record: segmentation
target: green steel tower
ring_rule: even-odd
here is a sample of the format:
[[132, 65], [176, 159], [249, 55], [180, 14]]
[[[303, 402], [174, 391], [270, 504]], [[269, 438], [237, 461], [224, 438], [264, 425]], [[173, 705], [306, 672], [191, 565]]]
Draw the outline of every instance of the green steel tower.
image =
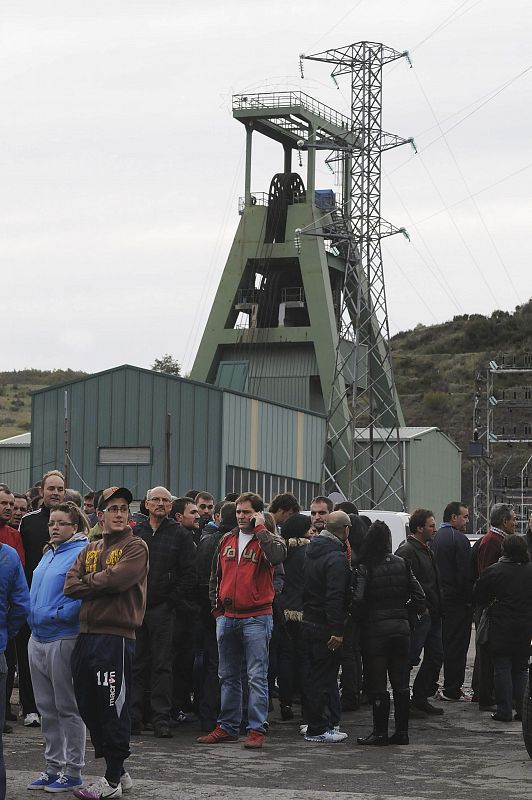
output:
[[[339, 492], [363, 507], [403, 508], [403, 487], [397, 426], [404, 424], [391, 370], [383, 283], [375, 295], [375, 270], [368, 269], [368, 249], [380, 252], [380, 237], [397, 231], [383, 222], [375, 239], [375, 214], [366, 214], [366, 198], [355, 201], [366, 182], [360, 177], [368, 157], [366, 130], [357, 116], [347, 117], [300, 92], [234, 95], [232, 115], [246, 127], [245, 193], [238, 206], [241, 217], [190, 377], [290, 405], [327, 414], [327, 440], [324, 444], [323, 486], [326, 493]], [[252, 191], [253, 133], [265, 136], [281, 144], [282, 171], [274, 175], [267, 193]], [[335, 166], [339, 191], [316, 189], [316, 152], [320, 150], [332, 151], [327, 161]], [[306, 151], [306, 182], [292, 167], [294, 155]], [[406, 141], [383, 133], [390, 147]], [[374, 204], [381, 184], [374, 181], [370, 187]], [[371, 226], [371, 246], [359, 233]], [[363, 226], [359, 221], [360, 214], [366, 215]]]
[[[337, 226], [341, 213], [332, 190], [315, 190], [315, 150], [309, 147], [305, 181], [292, 168], [292, 158], [310, 142], [325, 140], [352, 141], [349, 118], [300, 92], [288, 92], [233, 96], [233, 116], [245, 125], [246, 135], [245, 195], [239, 202], [240, 221], [191, 373], [193, 378], [290, 405], [326, 413], [330, 405], [338, 342], [338, 331], [346, 260], [325, 236]], [[266, 136], [281, 144], [281, 171], [273, 176], [268, 193], [251, 191], [253, 134]], [[295, 231], [313, 226], [324, 232], [322, 237], [298, 237]], [[346, 373], [339, 376], [341, 382], [353, 383], [354, 376], [346, 364]]]

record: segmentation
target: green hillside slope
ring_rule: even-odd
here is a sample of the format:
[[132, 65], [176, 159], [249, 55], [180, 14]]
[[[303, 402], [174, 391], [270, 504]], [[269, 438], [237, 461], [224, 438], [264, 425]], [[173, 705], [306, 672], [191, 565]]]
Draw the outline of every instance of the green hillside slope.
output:
[[85, 375], [86, 373], [69, 370], [59, 370], [47, 371], [32, 369], [26, 369], [7, 372], [0, 372], [0, 440], [30, 430], [31, 424], [31, 392], [37, 389]]
[[[480, 369], [484, 371], [490, 360], [494, 359], [500, 364], [504, 353], [506, 364], [514, 357], [520, 362], [525, 353], [532, 353], [532, 301], [517, 307], [514, 313], [495, 311], [489, 318], [481, 315], [459, 316], [444, 324], [429, 326], [418, 325], [414, 330], [398, 333], [391, 341], [395, 378], [407, 425], [435, 425], [449, 435], [463, 450], [463, 496], [468, 500], [471, 496], [471, 466], [466, 457], [473, 430], [473, 405], [475, 389], [475, 378]], [[522, 375], [514, 379], [520, 386], [523, 382]], [[502, 458], [499, 454], [495, 466], [496, 470]]]

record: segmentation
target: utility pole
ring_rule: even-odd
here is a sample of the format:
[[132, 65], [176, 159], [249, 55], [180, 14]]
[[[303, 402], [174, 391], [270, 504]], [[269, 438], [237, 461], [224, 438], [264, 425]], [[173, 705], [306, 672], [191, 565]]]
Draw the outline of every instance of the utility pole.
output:
[[167, 412], [165, 426], [165, 486], [170, 492], [171, 478], [171, 435], [172, 437], [171, 428], [171, 414]]
[[[405, 509], [404, 476], [399, 431], [404, 422], [395, 386], [389, 342], [389, 329], [381, 248], [381, 239], [399, 232], [408, 235], [381, 218], [381, 155], [385, 151], [413, 141], [382, 131], [382, 70], [385, 65], [409, 55], [378, 43], [364, 41], [301, 58], [333, 64], [332, 78], [347, 74], [351, 79], [351, 106], [350, 129], [342, 141], [315, 143], [314, 146], [331, 149], [343, 163], [343, 212], [335, 233], [336, 242], [345, 259], [336, 359], [332, 381], [333, 388], [327, 416], [327, 437], [322, 469], [323, 493], [344, 492], [348, 486], [348, 495], [360, 508]], [[352, 380], [344, 381], [347, 372]], [[300, 233], [314, 233], [307, 229]]]
[[521, 471], [521, 513], [522, 521], [521, 530], [522, 534], [525, 534], [527, 529], [527, 517], [529, 509], [525, 505], [525, 473], [527, 480], [527, 489], [528, 487], [528, 466], [532, 458], [532, 454], [526, 462]]
[[69, 427], [68, 404], [68, 391], [64, 389], [64, 470], [63, 468], [65, 483], [65, 488], [67, 488], [69, 484]]

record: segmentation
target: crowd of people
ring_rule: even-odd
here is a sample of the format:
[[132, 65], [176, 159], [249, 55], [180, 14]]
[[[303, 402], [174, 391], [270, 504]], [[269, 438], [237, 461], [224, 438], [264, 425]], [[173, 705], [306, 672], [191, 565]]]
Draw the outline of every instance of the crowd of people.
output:
[[[130, 753], [130, 737], [150, 730], [156, 738], [172, 738], [176, 728], [197, 717], [201, 729], [200, 746], [235, 742], [243, 735], [246, 749], [262, 749], [276, 698], [282, 720], [299, 719], [299, 732], [307, 742], [340, 743], [349, 737], [341, 728], [341, 715], [369, 701], [373, 714], [373, 730], [356, 741], [363, 746], [409, 745], [409, 718], [443, 715], [445, 703], [470, 702], [502, 723], [521, 718], [532, 632], [532, 529], [523, 537], [515, 534], [516, 517], [511, 505], [493, 505], [489, 531], [472, 547], [465, 533], [469, 519], [465, 503], [449, 502], [439, 528], [430, 509], [416, 509], [409, 517], [409, 534], [394, 554], [389, 526], [360, 515], [351, 501], [334, 504], [324, 495], [313, 499], [309, 513], [302, 513], [297, 498], [288, 492], [273, 498], [267, 511], [261, 497], [253, 492], [234, 493], [217, 502], [208, 491], [194, 490], [176, 499], [166, 487], [149, 488], [138, 512], [132, 512], [132, 494], [126, 487], [112, 487], [82, 495], [66, 488], [63, 474], [53, 469], [26, 495], [16, 495], [0, 483], [0, 724], [8, 735], [19, 716], [10, 701], [17, 672], [22, 725], [42, 728], [45, 769], [27, 787], [52, 792], [70, 791], [83, 800], [119, 797], [134, 785], [124, 765]], [[83, 782], [86, 730], [105, 769], [101, 778], [86, 787]], [[463, 687], [473, 619], [476, 627], [476, 656], [471, 695]], [[0, 748], [0, 800], [5, 799], [5, 766]], [[393, 700], [394, 731], [388, 729]]]

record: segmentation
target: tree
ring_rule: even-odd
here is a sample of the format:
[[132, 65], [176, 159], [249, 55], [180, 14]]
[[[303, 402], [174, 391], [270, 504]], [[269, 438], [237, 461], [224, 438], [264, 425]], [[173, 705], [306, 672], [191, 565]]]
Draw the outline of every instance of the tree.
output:
[[171, 354], [165, 354], [160, 358], [156, 358], [151, 366], [151, 369], [159, 372], [176, 376], [180, 376], [181, 372], [181, 365]]

